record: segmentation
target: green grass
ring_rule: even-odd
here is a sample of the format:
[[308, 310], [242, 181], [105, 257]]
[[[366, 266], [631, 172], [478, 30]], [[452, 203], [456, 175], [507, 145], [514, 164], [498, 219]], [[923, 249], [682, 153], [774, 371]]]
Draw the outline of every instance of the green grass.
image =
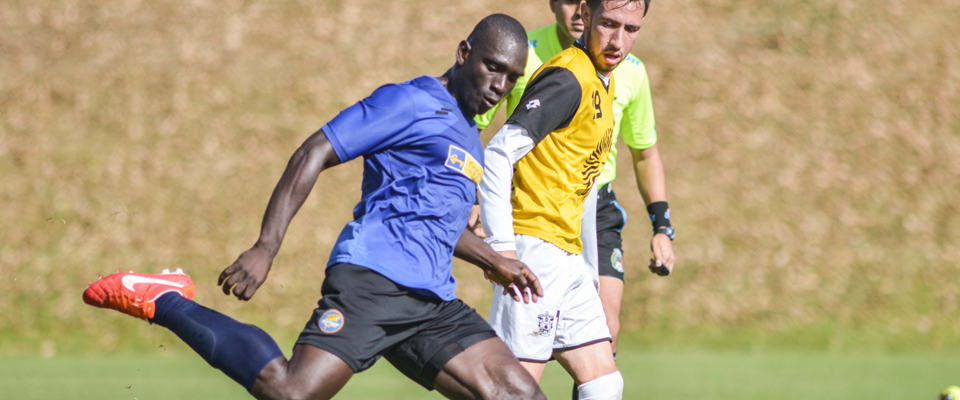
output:
[[[960, 357], [926, 354], [898, 355], [849, 355], [818, 353], [801, 354], [793, 353], [655, 352], [621, 351], [618, 362], [625, 377], [626, 387], [624, 399], [791, 399], [843, 400], [866, 399], [934, 399], [941, 389], [960, 380], [955, 373], [960, 365]], [[169, 357], [127, 355], [108, 357], [7, 358], [0, 361], [0, 387], [4, 388], [3, 398], [20, 399], [231, 399], [248, 397], [244, 391], [218, 371], [207, 366], [199, 357], [178, 355]], [[370, 370], [354, 377], [338, 397], [345, 399], [435, 399], [441, 396], [425, 391], [399, 374], [388, 363], [382, 362]], [[550, 399], [567, 399], [570, 393], [571, 381], [556, 363], [550, 363], [542, 386]]]

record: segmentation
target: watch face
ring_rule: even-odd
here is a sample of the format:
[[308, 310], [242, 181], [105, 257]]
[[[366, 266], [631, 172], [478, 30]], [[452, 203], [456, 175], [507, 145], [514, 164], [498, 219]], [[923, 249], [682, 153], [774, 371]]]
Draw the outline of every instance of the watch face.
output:
[[666, 235], [670, 240], [674, 240], [675, 236], [675, 234], [674, 230], [671, 225], [667, 227], [662, 227], [655, 230], [655, 234], [658, 233], [662, 233]]

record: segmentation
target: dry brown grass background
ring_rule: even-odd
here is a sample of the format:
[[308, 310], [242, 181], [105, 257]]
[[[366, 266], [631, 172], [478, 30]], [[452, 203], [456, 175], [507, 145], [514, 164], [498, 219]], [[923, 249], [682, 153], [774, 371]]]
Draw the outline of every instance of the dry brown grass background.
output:
[[[444, 71], [453, 61], [453, 49], [481, 17], [496, 12], [512, 14], [530, 30], [551, 22], [546, 1], [181, 1], [8, 0], [0, 3], [0, 345], [0, 353], [150, 349], [176, 340], [160, 328], [83, 305], [79, 295], [89, 279], [119, 269], [146, 271], [182, 267], [198, 281], [197, 301], [247, 322], [258, 323], [288, 345], [315, 306], [329, 250], [359, 197], [360, 162], [353, 162], [326, 173], [291, 227], [270, 278], [249, 304], [218, 294], [215, 277], [255, 240], [266, 201], [290, 154], [309, 133], [381, 84]], [[676, 229], [677, 274], [664, 280], [645, 273], [649, 231], [632, 172], [623, 167], [615, 187], [632, 220], [625, 231], [627, 282], [623, 318], [627, 342], [642, 345], [768, 348], [955, 350], [960, 347], [960, 35], [960, 1], [655, 0], [634, 52], [648, 64]], [[476, 269], [456, 263], [460, 297], [486, 313], [490, 290]], [[621, 166], [628, 166], [629, 153], [622, 150]]]

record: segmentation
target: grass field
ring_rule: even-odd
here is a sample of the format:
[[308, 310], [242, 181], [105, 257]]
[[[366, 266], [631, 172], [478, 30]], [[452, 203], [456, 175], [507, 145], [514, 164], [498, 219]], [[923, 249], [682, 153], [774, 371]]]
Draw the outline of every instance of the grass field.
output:
[[[645, 272], [650, 231], [624, 146], [615, 189], [630, 218], [624, 234], [626, 274], [621, 342], [643, 351], [621, 352], [629, 399], [931, 399], [944, 385], [960, 383], [960, 92], [960, 0], [777, 0], [654, 0], [633, 53], [647, 63], [674, 224], [678, 229], [676, 273], [664, 280]], [[0, 399], [114, 399], [233, 398], [243, 394], [163, 330], [129, 318], [84, 306], [79, 295], [89, 280], [119, 268], [146, 271], [183, 267], [197, 280], [197, 301], [242, 321], [257, 324], [286, 344], [299, 332], [316, 303], [329, 250], [359, 197], [360, 162], [351, 162], [325, 173], [289, 230], [270, 277], [250, 303], [217, 294], [216, 275], [255, 241], [267, 200], [288, 159], [302, 140], [342, 110], [384, 83], [443, 73], [453, 62], [455, 46], [481, 17], [497, 12], [511, 14], [531, 30], [551, 22], [546, 0], [402, 1], [8, 0], [0, 2], [0, 351]], [[382, 365], [349, 384], [343, 398], [422, 398], [424, 393]], [[476, 269], [455, 262], [459, 296], [484, 314], [491, 290]], [[551, 398], [565, 399], [570, 385], [551, 374], [545, 385]]]
[[[770, 400], [873, 400], [934, 399], [943, 387], [960, 382], [957, 374], [960, 357], [929, 355], [856, 355], [777, 353], [752, 354], [715, 352], [707, 353], [681, 352], [677, 353], [621, 351], [618, 362], [625, 377], [625, 399]], [[0, 386], [3, 390], [3, 398], [23, 400], [55, 399], [74, 400], [232, 399], [249, 397], [238, 385], [194, 356], [178, 355], [173, 357], [142, 357], [50, 358], [9, 358], [0, 360]], [[425, 391], [399, 374], [383, 360], [370, 370], [355, 376], [337, 398], [346, 399], [438, 399], [443, 397]], [[542, 386], [549, 399], [568, 399], [572, 382], [556, 363], [551, 363]]]

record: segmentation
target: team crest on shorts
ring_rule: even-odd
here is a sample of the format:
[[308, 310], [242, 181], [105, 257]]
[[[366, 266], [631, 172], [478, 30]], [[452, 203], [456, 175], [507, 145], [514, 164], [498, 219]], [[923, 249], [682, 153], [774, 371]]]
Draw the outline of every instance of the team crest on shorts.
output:
[[318, 322], [318, 327], [323, 333], [332, 334], [341, 330], [344, 324], [344, 316], [339, 310], [331, 309], [322, 314]]
[[622, 253], [620, 249], [614, 247], [611, 257], [611, 264], [614, 269], [620, 273], [624, 273], [622, 262]]
[[477, 160], [472, 157], [468, 152], [454, 145], [449, 145], [448, 157], [445, 163], [445, 166], [461, 173], [471, 179], [475, 184], [479, 185], [483, 174], [483, 168]]
[[539, 315], [538, 316], [538, 327], [537, 331], [533, 332], [532, 336], [549, 337], [555, 325], [555, 319], [557, 318], [549, 313], [544, 313]]

